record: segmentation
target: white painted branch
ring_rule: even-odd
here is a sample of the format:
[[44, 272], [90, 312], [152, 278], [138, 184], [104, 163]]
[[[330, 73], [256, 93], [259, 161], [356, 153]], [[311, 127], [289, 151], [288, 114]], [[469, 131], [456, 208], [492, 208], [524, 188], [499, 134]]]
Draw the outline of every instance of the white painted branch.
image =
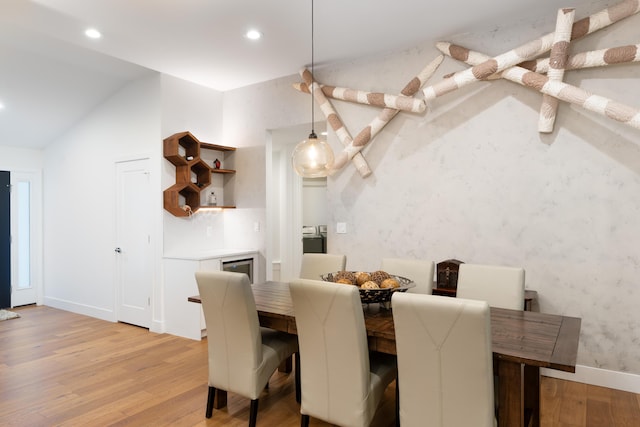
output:
[[[558, 10], [555, 34], [550, 56], [550, 68], [547, 77], [552, 81], [562, 81], [568, 56], [569, 48], [571, 37], [571, 31], [574, 20], [575, 13], [575, 9], [571, 8], [567, 8]], [[554, 127], [558, 106], [558, 99], [544, 93], [539, 116], [538, 129], [540, 133], [551, 133]]]
[[[640, 44], [619, 46], [593, 51], [582, 52], [569, 56], [565, 67], [565, 71], [628, 63], [640, 62]], [[518, 66], [539, 73], [543, 74], [548, 72], [550, 67], [550, 57], [531, 60], [519, 63]], [[501, 78], [500, 73], [496, 73], [486, 78], [486, 80], [496, 80]], [[440, 46], [444, 49], [448, 49], [450, 45], [445, 42], [441, 42], [436, 45]], [[475, 61], [471, 57], [469, 63], [479, 63], [483, 61]], [[455, 74], [454, 72], [444, 76], [445, 79]], [[456, 49], [455, 45], [451, 45], [451, 49]], [[454, 54], [453, 58], [462, 54]], [[458, 58], [462, 61], [466, 60]]]
[[[370, 92], [320, 84], [322, 91], [326, 97], [336, 99], [363, 104], [395, 109], [408, 112], [421, 113], [426, 110], [426, 104], [424, 100], [400, 95], [394, 95], [382, 93]], [[293, 86], [296, 90], [306, 93], [310, 93], [307, 83], [294, 83]]]
[[[569, 56], [565, 70], [572, 70], [626, 63], [640, 62], [640, 44], [634, 45], [627, 45], [593, 51], [584, 52]], [[540, 73], [548, 73], [550, 65], [550, 58], [542, 58], [525, 62], [518, 64], [518, 66]]]

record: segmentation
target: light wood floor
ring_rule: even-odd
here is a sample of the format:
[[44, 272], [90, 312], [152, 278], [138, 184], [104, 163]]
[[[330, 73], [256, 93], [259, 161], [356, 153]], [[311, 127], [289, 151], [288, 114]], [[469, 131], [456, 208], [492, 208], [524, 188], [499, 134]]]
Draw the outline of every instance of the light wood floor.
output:
[[[215, 412], [210, 421], [204, 418], [207, 389], [207, 356], [206, 341], [198, 342], [167, 335], [151, 333], [144, 329], [124, 324], [111, 323], [47, 307], [26, 307], [17, 310], [22, 318], [0, 322], [0, 426], [97, 426], [118, 425], [141, 426], [244, 426], [248, 424], [249, 400], [230, 393], [228, 408]], [[542, 427], [618, 427], [640, 426], [640, 395], [566, 381], [542, 378]], [[292, 377], [276, 372], [260, 401], [258, 426], [299, 426], [299, 408], [295, 401]], [[372, 426], [389, 427], [394, 425], [394, 388], [390, 386]], [[328, 425], [312, 419], [311, 426], [324, 426]]]

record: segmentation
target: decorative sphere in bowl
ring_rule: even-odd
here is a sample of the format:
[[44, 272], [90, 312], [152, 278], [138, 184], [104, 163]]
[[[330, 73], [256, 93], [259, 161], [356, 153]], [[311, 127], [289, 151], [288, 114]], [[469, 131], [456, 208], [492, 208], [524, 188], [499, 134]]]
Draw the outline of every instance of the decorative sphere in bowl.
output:
[[366, 272], [340, 271], [338, 272], [332, 272], [321, 275], [323, 281], [338, 283], [350, 284], [358, 287], [360, 292], [360, 296], [362, 303], [389, 303], [393, 292], [404, 292], [416, 285], [411, 279], [387, 273], [382, 271], [378, 271], [370, 273]]

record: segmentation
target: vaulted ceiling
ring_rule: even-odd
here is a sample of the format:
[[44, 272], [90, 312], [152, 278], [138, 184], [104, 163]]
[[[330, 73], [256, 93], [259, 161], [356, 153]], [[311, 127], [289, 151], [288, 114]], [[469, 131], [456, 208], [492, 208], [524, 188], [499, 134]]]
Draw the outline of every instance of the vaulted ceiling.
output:
[[[111, 94], [128, 82], [151, 72], [160, 72], [221, 91], [225, 91], [292, 74], [311, 62], [311, 0], [1, 0], [0, 5], [0, 104], [0, 145], [40, 148], [60, 135]], [[518, 21], [548, 16], [552, 25], [558, 7], [573, 6], [561, 0], [522, 0], [509, 2], [502, 0], [454, 0], [434, 2], [419, 0], [374, 1], [368, 0], [316, 0], [314, 8], [315, 64], [329, 63], [411, 47], [427, 40], [446, 39], [456, 34], [494, 26], [506, 21]], [[243, 35], [251, 27], [264, 34], [261, 40], [251, 41]], [[102, 32], [102, 38], [92, 41], [83, 32], [91, 26]]]

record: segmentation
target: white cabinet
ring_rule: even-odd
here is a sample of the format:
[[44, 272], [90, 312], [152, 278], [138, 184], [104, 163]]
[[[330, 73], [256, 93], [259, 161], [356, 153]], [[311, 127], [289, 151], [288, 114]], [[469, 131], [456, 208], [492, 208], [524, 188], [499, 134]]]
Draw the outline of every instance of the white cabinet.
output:
[[217, 251], [213, 254], [166, 256], [163, 261], [164, 273], [164, 314], [165, 326], [164, 330], [166, 333], [200, 341], [206, 333], [206, 328], [200, 304], [187, 301], [189, 297], [199, 294], [195, 277], [195, 271], [218, 271], [222, 269], [222, 263], [231, 260], [252, 258], [256, 266], [256, 252], [247, 250], [237, 250], [233, 251]]

